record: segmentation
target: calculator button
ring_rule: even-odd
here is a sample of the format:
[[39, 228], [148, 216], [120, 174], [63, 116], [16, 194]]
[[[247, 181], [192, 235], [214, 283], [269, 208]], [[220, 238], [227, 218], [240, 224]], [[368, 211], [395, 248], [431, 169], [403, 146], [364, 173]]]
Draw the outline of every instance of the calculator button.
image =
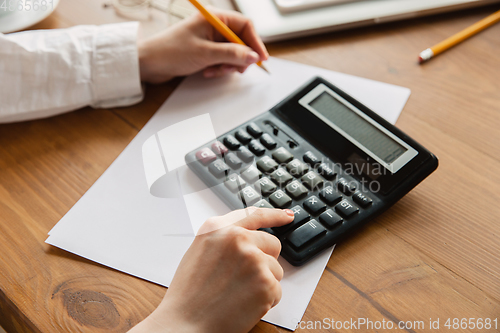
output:
[[206, 166], [217, 158], [213, 151], [212, 151], [208, 148], [203, 148], [196, 153], [196, 157], [202, 164]]
[[315, 215], [319, 214], [322, 211], [326, 208], [326, 205], [315, 196], [311, 196], [303, 202], [303, 204], [304, 208], [312, 214]]
[[228, 152], [228, 148], [221, 143], [220, 141], [217, 141], [211, 145], [212, 150], [215, 154], [219, 155], [223, 155], [227, 153]]
[[277, 170], [272, 173], [271, 174], [270, 176], [273, 181], [281, 186], [283, 186], [292, 180], [293, 178], [286, 170], [282, 168], [278, 168]]
[[338, 185], [339, 190], [343, 192], [343, 193], [347, 195], [351, 195], [356, 191], [356, 187], [353, 184], [353, 182], [350, 182], [344, 178], [340, 178], [337, 185]]
[[252, 184], [258, 180], [261, 176], [262, 174], [256, 167], [252, 165], [253, 166], [248, 167], [246, 170], [241, 173], [242, 178], [249, 183]]
[[257, 162], [257, 166], [263, 173], [267, 173], [268, 174], [272, 172], [278, 168], [278, 166], [277, 162], [272, 159], [272, 158], [268, 156], [265, 156], [258, 161]]
[[224, 139], [223, 141], [224, 143], [229, 149], [234, 150], [238, 149], [241, 145], [238, 140], [231, 135], [227, 135]]
[[357, 203], [362, 207], [365, 208], [371, 204], [372, 203], [372, 199], [366, 195], [359, 191], [357, 191], [353, 196], [353, 200]]
[[225, 155], [225, 162], [233, 169], [239, 169], [242, 165], [242, 161], [233, 153], [229, 153]]
[[317, 156], [313, 153], [311, 151], [307, 151], [304, 155], [303, 157], [304, 161], [314, 167], [315, 166], [321, 162]]
[[252, 140], [252, 138], [245, 130], [241, 129], [235, 133], [236, 140], [237, 138], [241, 143], [246, 145], [247, 144]]
[[232, 192], [235, 193], [240, 190], [243, 189], [246, 185], [246, 183], [239, 175], [235, 174], [231, 174], [224, 183], [227, 188]]
[[319, 194], [322, 201], [331, 206], [332, 205], [341, 199], [343, 197], [331, 186], [327, 186]]
[[309, 242], [317, 238], [326, 233], [326, 229], [317, 222], [317, 221], [313, 219], [298, 228], [292, 232], [290, 234], [287, 238], [290, 243], [296, 248], [301, 248]]
[[323, 179], [316, 173], [313, 171], [309, 171], [308, 173], [301, 177], [301, 181], [311, 190], [315, 190], [319, 188], [323, 183]]
[[302, 224], [302, 223], [310, 218], [310, 215], [300, 206], [294, 206], [294, 207], [290, 209], [294, 212], [294, 220], [290, 223], [286, 225], [279, 227], [277, 227], [271, 228], [278, 233], [282, 233], [297, 226]]
[[333, 170], [329, 165], [325, 163], [321, 163], [319, 167], [318, 168], [319, 173], [325, 178], [328, 180], [332, 180], [335, 178], [336, 174]]
[[329, 228], [331, 228], [335, 227], [341, 223], [342, 222], [342, 218], [335, 213], [330, 209], [329, 209], [323, 213], [319, 216], [319, 219], [321, 223]]
[[262, 198], [260, 196], [252, 187], [248, 186], [247, 187], [240, 191], [239, 194], [240, 200], [247, 206], [251, 206]]
[[300, 183], [299, 181], [295, 180], [294, 181], [287, 185], [286, 188], [286, 192], [295, 200], [297, 200], [306, 195], [308, 192], [307, 188]]
[[256, 140], [251, 140], [248, 146], [248, 147], [255, 155], [260, 156], [264, 154], [265, 152], [265, 148], [260, 142]]
[[281, 147], [272, 153], [272, 157], [279, 163], [281, 164], [290, 162], [293, 158], [293, 156], [289, 151], [282, 147]]
[[274, 192], [277, 188], [276, 184], [272, 182], [269, 178], [265, 177], [263, 177], [255, 183], [254, 188], [264, 196], [267, 196]]
[[239, 158], [246, 163], [252, 162], [254, 160], [254, 156], [250, 150], [244, 146], [243, 146], [239, 148], [236, 153]]
[[271, 150], [275, 148], [277, 145], [276, 141], [268, 134], [266, 133], [262, 135], [260, 139], [261, 143], [266, 147]]
[[263, 199], [254, 204], [255, 207], [264, 208], [269, 208], [273, 209], [274, 207], [265, 200]]
[[247, 131], [255, 138], [257, 138], [261, 136], [263, 132], [260, 128], [259, 126], [252, 122], [247, 127]]
[[210, 164], [208, 168], [211, 173], [217, 178], [221, 178], [228, 174], [228, 173], [230, 169], [222, 160], [217, 160]]
[[279, 208], [284, 208], [290, 205], [292, 201], [292, 199], [286, 194], [281, 190], [278, 190], [272, 194], [269, 198], [270, 202], [274, 207]]
[[358, 208], [354, 206], [346, 200], [345, 199], [335, 206], [335, 210], [342, 216], [345, 218], [347, 218], [354, 214], [358, 212], [359, 210]]
[[291, 175], [295, 176], [293, 177], [298, 177], [309, 171], [309, 166], [298, 159], [295, 159], [290, 162], [286, 166]]

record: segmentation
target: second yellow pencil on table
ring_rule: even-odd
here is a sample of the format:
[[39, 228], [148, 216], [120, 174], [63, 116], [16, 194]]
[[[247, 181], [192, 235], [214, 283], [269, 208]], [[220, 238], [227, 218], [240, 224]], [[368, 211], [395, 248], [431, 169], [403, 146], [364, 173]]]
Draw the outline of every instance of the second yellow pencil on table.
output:
[[[214, 28], [225, 37], [228, 41], [242, 45], [246, 45], [233, 31], [216, 16], [210, 12], [200, 3], [196, 0], [189, 0], [190, 3], [194, 5]], [[261, 61], [255, 63], [267, 72], [270, 73], [264, 66]]]
[[478, 22], [456, 34], [441, 42], [432, 47], [425, 50], [420, 53], [419, 58], [419, 62], [422, 63], [441, 53], [455, 45], [483, 30], [500, 21], [500, 10]]

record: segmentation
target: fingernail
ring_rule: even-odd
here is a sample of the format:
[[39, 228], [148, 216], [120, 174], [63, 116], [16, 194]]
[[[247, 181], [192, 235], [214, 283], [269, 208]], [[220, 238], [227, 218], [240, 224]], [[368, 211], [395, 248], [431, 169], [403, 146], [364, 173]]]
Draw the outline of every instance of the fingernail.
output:
[[252, 51], [251, 51], [247, 54], [247, 58], [246, 61], [248, 64], [252, 64], [258, 61], [259, 61], [260, 57], [256, 52]]
[[284, 212], [288, 215], [293, 217], [294, 216], [294, 212], [292, 210], [288, 209], [284, 209]]

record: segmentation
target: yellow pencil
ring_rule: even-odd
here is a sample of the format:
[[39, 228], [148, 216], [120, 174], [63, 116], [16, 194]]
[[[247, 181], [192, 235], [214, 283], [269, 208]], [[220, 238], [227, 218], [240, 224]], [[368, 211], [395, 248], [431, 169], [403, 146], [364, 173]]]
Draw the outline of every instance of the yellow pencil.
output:
[[487, 28], [500, 21], [500, 10], [489, 16], [467, 28], [432, 47], [425, 50], [420, 53], [419, 58], [419, 64], [429, 60], [435, 56], [454, 46], [470, 37]]
[[[225, 37], [228, 41], [242, 45], [246, 45], [233, 31], [216, 16], [210, 12], [201, 4], [196, 0], [189, 0], [201, 13], [214, 28]], [[261, 61], [255, 63], [267, 72], [270, 73], [264, 66]]]

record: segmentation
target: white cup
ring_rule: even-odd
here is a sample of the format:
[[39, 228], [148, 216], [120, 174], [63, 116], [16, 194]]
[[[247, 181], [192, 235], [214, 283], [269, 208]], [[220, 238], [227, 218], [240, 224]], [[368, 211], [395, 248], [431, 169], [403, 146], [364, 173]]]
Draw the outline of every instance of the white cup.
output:
[[19, 10], [18, 7], [18, 0], [0, 0], [0, 18], [4, 17], [13, 13]]

